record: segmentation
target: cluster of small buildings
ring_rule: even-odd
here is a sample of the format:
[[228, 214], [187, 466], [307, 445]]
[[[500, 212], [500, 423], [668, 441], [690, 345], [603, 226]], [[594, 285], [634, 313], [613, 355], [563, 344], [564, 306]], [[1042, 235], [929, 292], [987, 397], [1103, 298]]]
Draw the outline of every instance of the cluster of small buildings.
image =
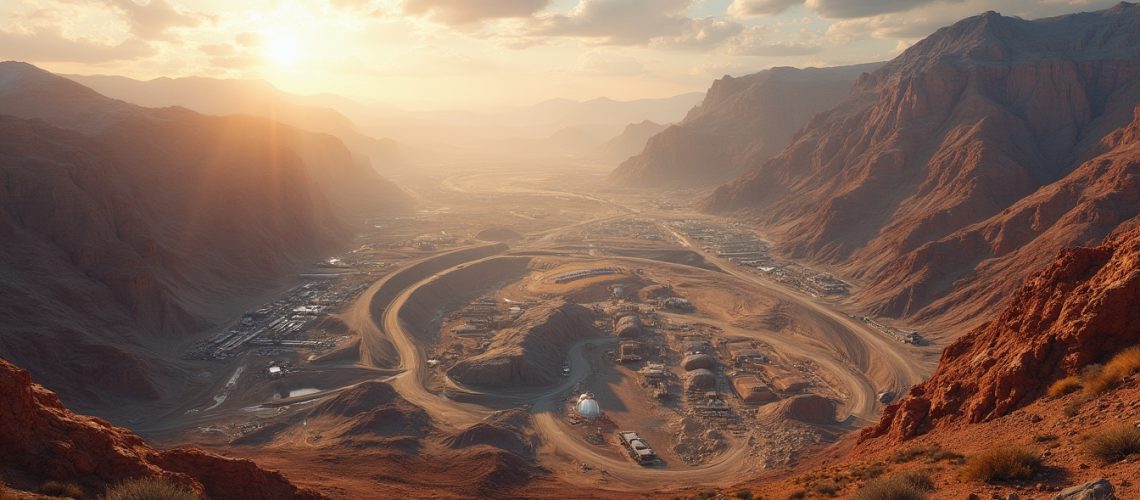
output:
[[592, 239], [614, 238], [629, 239], [637, 239], [651, 241], [657, 241], [662, 239], [662, 235], [654, 220], [641, 218], [629, 218], [614, 220], [590, 226], [586, 237]]
[[223, 359], [235, 356], [245, 346], [269, 346], [323, 348], [332, 346], [336, 342], [325, 339], [310, 339], [306, 337], [307, 331], [315, 324], [326, 317], [330, 311], [337, 309], [356, 297], [368, 286], [369, 280], [351, 273], [314, 273], [301, 276], [305, 281], [292, 288], [275, 301], [243, 315], [238, 322], [197, 347], [190, 357], [202, 359]]

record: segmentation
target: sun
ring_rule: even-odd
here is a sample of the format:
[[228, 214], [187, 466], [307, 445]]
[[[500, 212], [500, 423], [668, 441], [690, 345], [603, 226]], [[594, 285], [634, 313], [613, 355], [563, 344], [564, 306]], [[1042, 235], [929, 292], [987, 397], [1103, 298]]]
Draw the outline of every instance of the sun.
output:
[[298, 63], [302, 59], [303, 53], [303, 47], [296, 38], [286, 33], [273, 33], [271, 34], [265, 34], [262, 49], [262, 55], [267, 61], [284, 66], [292, 66]]

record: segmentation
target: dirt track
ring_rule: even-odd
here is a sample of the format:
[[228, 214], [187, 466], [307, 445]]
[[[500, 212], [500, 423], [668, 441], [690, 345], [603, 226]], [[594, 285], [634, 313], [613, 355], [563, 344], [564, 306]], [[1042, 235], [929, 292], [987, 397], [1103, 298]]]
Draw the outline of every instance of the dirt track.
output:
[[[648, 480], [658, 488], [673, 485], [718, 484], [738, 476], [749, 468], [748, 447], [737, 443], [711, 463], [696, 467], [674, 465], [664, 468], [646, 468], [601, 452], [570, 431], [561, 414], [564, 397], [574, 385], [590, 376], [590, 364], [582, 350], [588, 345], [603, 346], [615, 341], [609, 337], [580, 341], [569, 350], [571, 376], [556, 387], [535, 391], [484, 392], [447, 381], [448, 388], [465, 393], [464, 403], [426, 390], [428, 371], [423, 337], [408, 327], [408, 314], [400, 314], [419, 289], [437, 284], [445, 276], [473, 266], [490, 264], [507, 250], [505, 244], [463, 249], [425, 259], [373, 286], [343, 315], [347, 323], [362, 336], [362, 363], [371, 366], [392, 365], [390, 344], [404, 372], [389, 380], [405, 399], [425, 409], [441, 428], [457, 430], [478, 422], [497, 409], [529, 403], [537, 429], [544, 443], [540, 454], [544, 461], [586, 463], [607, 472], [606, 487], [619, 490], [643, 488]], [[810, 325], [810, 335], [773, 335], [732, 326], [724, 322], [710, 322], [733, 335], [757, 338], [788, 354], [816, 362], [840, 386], [834, 388], [847, 397], [841, 411], [853, 417], [847, 423], [857, 426], [876, 417], [880, 408], [876, 393], [883, 391], [899, 392], [922, 379], [927, 367], [903, 345], [821, 303], [777, 285], [706, 252], [685, 237], [665, 228], [680, 240], [681, 244], [698, 252], [724, 272], [632, 257], [613, 257], [637, 265], [675, 266], [693, 269], [726, 283], [739, 280], [742, 287], [759, 289], [764, 294], [792, 304], [799, 315], [796, 320]], [[511, 252], [545, 249], [562, 232], [621, 217], [608, 215], [537, 234], [536, 238]], [[597, 476], [567, 473], [564, 480], [597, 486]], [[534, 196], [568, 196], [556, 191], [534, 190]], [[648, 213], [621, 206], [623, 212], [645, 217]], [[426, 317], [421, 310], [414, 317], [420, 330]]]

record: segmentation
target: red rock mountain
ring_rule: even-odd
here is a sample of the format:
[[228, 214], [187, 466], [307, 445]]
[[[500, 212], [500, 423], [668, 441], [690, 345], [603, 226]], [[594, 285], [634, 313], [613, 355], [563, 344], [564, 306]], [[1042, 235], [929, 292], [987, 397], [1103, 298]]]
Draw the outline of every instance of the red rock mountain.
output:
[[402, 192], [353, 159], [337, 139], [250, 117], [207, 117], [179, 108], [147, 109], [109, 99], [70, 81], [22, 63], [0, 63], [0, 242], [0, 317], [6, 318], [0, 334], [0, 355], [24, 366], [73, 405], [91, 408], [117, 401], [157, 399], [162, 383], [176, 383], [178, 364], [165, 362], [186, 341], [185, 335], [236, 314], [267, 289], [281, 285], [282, 278], [336, 250], [351, 237], [350, 222], [357, 213], [399, 209], [407, 200]]
[[943, 319], [946, 325], [975, 320], [1010, 293], [1027, 272], [1045, 263], [1058, 248], [1096, 243], [1113, 229], [1134, 219], [1140, 211], [1136, 179], [1137, 150], [1135, 108], [1140, 99], [1140, 5], [1123, 3], [1109, 10], [1030, 21], [988, 13], [945, 27], [858, 82], [844, 103], [815, 119], [781, 154], [721, 188], [704, 200], [705, 209], [720, 212], [746, 210], [794, 256], [838, 267], [869, 286], [859, 298], [873, 313], [921, 320]]
[[691, 110], [682, 122], [649, 139], [643, 151], [622, 163], [609, 177], [622, 184], [637, 186], [711, 186], [730, 179], [778, 152], [812, 117], [837, 105], [850, 91], [852, 85], [862, 73], [876, 69], [880, 64], [866, 64], [857, 66], [800, 69], [780, 67], [737, 78], [727, 76], [714, 82], [701, 104]]
[[133, 433], [96, 418], [76, 414], [64, 407], [56, 395], [32, 381], [28, 373], [0, 359], [0, 422], [4, 422], [4, 431], [0, 433], [0, 473], [9, 485], [31, 489], [48, 480], [74, 482], [85, 488], [88, 494], [101, 494], [106, 485], [141, 476], [159, 476], [195, 489], [213, 499], [321, 499], [319, 494], [299, 489], [278, 473], [262, 469], [250, 461], [225, 458], [196, 448], [181, 448], [165, 451], [154, 449]]
[[1005, 415], [1043, 395], [1050, 382], [1076, 373], [1089, 364], [1103, 362], [1124, 348], [1140, 344], [1140, 232], [1140, 227], [1117, 235], [1098, 247], [1065, 249], [1048, 267], [1029, 278], [997, 318], [962, 337], [944, 351], [939, 366], [929, 380], [913, 388], [905, 398], [886, 409], [879, 424], [863, 430], [863, 439], [882, 436], [894, 439], [907, 439], [931, 430], [987, 421]]

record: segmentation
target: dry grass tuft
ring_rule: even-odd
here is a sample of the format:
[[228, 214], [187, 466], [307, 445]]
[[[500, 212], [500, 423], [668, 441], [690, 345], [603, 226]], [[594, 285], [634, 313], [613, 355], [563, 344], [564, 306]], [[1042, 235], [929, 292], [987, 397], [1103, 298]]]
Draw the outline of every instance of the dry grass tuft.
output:
[[142, 477], [124, 481], [114, 486], [108, 488], [102, 500], [203, 500], [198, 494], [182, 486], [165, 479], [157, 477]]
[[1106, 364], [1094, 373], [1090, 373], [1088, 377], [1083, 382], [1083, 390], [1086, 395], [1093, 396], [1102, 394], [1117, 386], [1124, 378], [1140, 370], [1140, 346], [1135, 346], [1124, 350], [1118, 353]]
[[1082, 384], [1077, 376], [1071, 376], [1055, 381], [1048, 389], [1047, 394], [1051, 397], [1057, 397], [1076, 392], [1082, 388]]
[[1041, 466], [1041, 458], [1034, 450], [1024, 447], [1003, 447], [973, 455], [967, 459], [963, 474], [966, 478], [988, 482], [1008, 480], [1027, 480], [1033, 478]]
[[1140, 454], [1140, 428], [1125, 424], [1121, 424], [1106, 428], [1091, 436], [1085, 445], [1088, 451], [1098, 458], [1106, 462], [1115, 462], [1135, 454]]
[[854, 500], [925, 500], [930, 492], [934, 490], [934, 482], [927, 473], [920, 471], [910, 471], [887, 478], [870, 481], [853, 496]]
[[48, 496], [54, 497], [73, 498], [81, 498], [85, 495], [83, 489], [78, 485], [74, 483], [66, 483], [58, 481], [45, 481], [39, 488], [38, 493]]

